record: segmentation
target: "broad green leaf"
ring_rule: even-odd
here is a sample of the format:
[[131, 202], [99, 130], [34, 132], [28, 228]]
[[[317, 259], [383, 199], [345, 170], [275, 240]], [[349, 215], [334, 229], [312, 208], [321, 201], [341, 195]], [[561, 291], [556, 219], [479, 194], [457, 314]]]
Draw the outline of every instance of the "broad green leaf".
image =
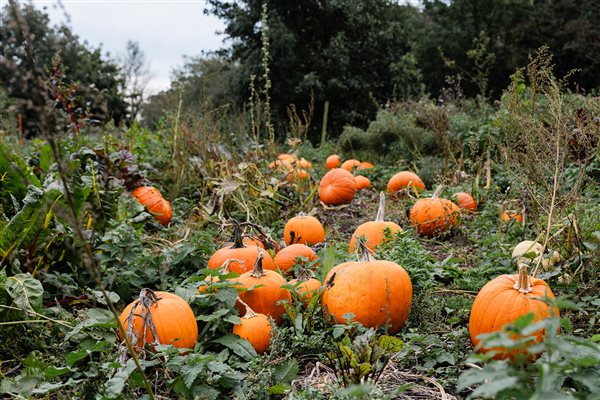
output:
[[122, 393], [126, 383], [129, 378], [130, 374], [137, 368], [133, 360], [134, 359], [129, 359], [125, 365], [117, 370], [113, 376], [105, 383], [106, 389], [106, 394], [110, 397], [116, 397]]
[[41, 283], [36, 279], [32, 277], [30, 273], [25, 274], [21, 273], [7, 278], [7, 291], [13, 300], [17, 307], [23, 310], [30, 310], [32, 309], [37, 311], [41, 310], [44, 290]]
[[216, 339], [213, 342], [220, 344], [230, 349], [237, 355], [243, 359], [249, 361], [257, 357], [257, 353], [250, 343], [246, 340], [239, 337], [240, 336], [229, 334]]
[[274, 378], [275, 382], [282, 383], [291, 383], [297, 376], [299, 369], [296, 359], [292, 359], [282, 365], [279, 365], [275, 368], [274, 373]]

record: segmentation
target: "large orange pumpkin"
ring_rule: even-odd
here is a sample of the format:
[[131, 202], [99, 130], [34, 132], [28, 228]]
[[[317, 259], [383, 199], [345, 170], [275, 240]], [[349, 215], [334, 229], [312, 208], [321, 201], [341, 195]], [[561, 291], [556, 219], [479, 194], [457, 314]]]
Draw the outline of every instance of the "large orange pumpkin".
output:
[[[256, 260], [253, 270], [240, 275], [235, 281], [241, 285], [239, 286], [248, 290], [240, 292], [239, 297], [246, 303], [256, 312], [269, 315], [278, 323], [282, 322], [282, 317], [285, 312], [283, 301], [291, 302], [291, 296], [288, 290], [281, 287], [287, 283], [283, 277], [276, 272], [271, 270], [264, 270], [262, 263], [264, 252], [261, 250], [259, 255]], [[242, 313], [245, 311], [238, 306], [238, 310]]]
[[246, 313], [240, 320], [239, 324], [234, 325], [233, 329], [233, 333], [249, 341], [258, 354], [264, 354], [269, 348], [272, 329], [271, 323], [266, 315], [261, 313], [255, 313], [246, 303], [242, 304], [246, 307]]
[[[243, 244], [240, 227], [236, 226], [235, 231], [235, 240], [232, 246], [222, 248], [218, 250], [212, 255], [208, 261], [208, 268], [213, 269], [218, 269], [229, 259], [241, 260], [242, 262], [234, 261], [229, 264], [229, 270], [241, 274], [250, 270], [254, 264], [259, 253], [259, 245], [253, 245], [247, 246]], [[273, 260], [269, 254], [265, 253], [263, 264], [265, 269], [275, 270], [275, 266]]]
[[323, 242], [325, 238], [325, 232], [323, 226], [317, 218], [305, 215], [301, 213], [297, 216], [290, 219], [286, 224], [284, 228], [284, 239], [287, 246], [295, 243], [299, 243], [311, 246]]
[[411, 187], [418, 190], [422, 190], [425, 189], [425, 185], [418, 175], [412, 172], [408, 171], [401, 171], [391, 177], [388, 183], [387, 188], [387, 194], [393, 195], [407, 188]]
[[307, 258], [309, 262], [318, 258], [315, 252], [309, 247], [303, 244], [296, 243], [288, 246], [279, 251], [275, 256], [274, 259], [275, 266], [282, 272], [287, 275], [293, 272], [292, 267], [298, 263], [304, 267], [305, 261], [297, 261], [297, 257], [302, 257]]
[[354, 197], [356, 190], [356, 186], [354, 176], [346, 170], [339, 168], [335, 168], [326, 173], [320, 181], [319, 190], [319, 195], [320, 199], [324, 204], [332, 206], [350, 203]]
[[[152, 346], [158, 344], [172, 345], [178, 348], [193, 348], [197, 340], [198, 330], [196, 319], [192, 310], [187, 302], [175, 294], [159, 291], [155, 292], [146, 288], [141, 291], [138, 299], [131, 303], [124, 309], [119, 318], [126, 334], [135, 348], [140, 348], [146, 343]], [[119, 332], [122, 340], [124, 336]]]
[[459, 205], [460, 208], [469, 212], [473, 212], [477, 211], [478, 205], [474, 198], [469, 193], [463, 192], [459, 192], [452, 195], [452, 200]]
[[349, 247], [349, 252], [353, 252], [356, 247], [356, 240], [360, 237], [366, 239], [365, 244], [370, 250], [374, 251], [376, 246], [384, 241], [386, 229], [389, 229], [391, 234], [398, 232], [402, 232], [402, 228], [396, 223], [389, 221], [385, 221], [385, 195], [382, 191], [380, 194], [380, 200], [378, 212], [375, 220], [366, 222], [360, 225], [355, 231], [351, 239]]
[[[541, 279], [533, 278], [528, 275], [526, 264], [519, 264], [518, 274], [512, 275], [502, 275], [488, 282], [479, 292], [472, 306], [469, 324], [469, 330], [472, 343], [481, 353], [493, 350], [497, 352], [495, 358], [499, 359], [511, 356], [501, 348], [487, 349], [479, 347], [480, 342], [479, 335], [499, 331], [507, 324], [512, 323], [518, 318], [529, 313], [534, 313], [534, 321], [538, 321], [544, 318], [550, 317], [552, 313], [559, 315], [558, 309], [551, 311], [550, 307], [539, 298], [546, 297], [555, 298], [549, 286]], [[541, 341], [544, 335], [544, 331], [539, 331], [532, 334], [537, 342]]]
[[360, 175], [356, 176], [355, 177], [355, 184], [356, 190], [360, 190], [364, 189], [369, 188], [371, 187], [371, 183], [369, 179], [367, 177]]
[[447, 199], [443, 199], [438, 197], [441, 190], [441, 185], [431, 198], [420, 198], [412, 207], [410, 213], [410, 221], [412, 226], [414, 226], [419, 234], [425, 236], [436, 236], [446, 232], [451, 228], [459, 223], [459, 209], [457, 205]]
[[338, 323], [345, 323], [344, 315], [350, 313], [354, 314], [354, 320], [366, 327], [378, 327], [390, 324], [390, 332], [395, 333], [401, 328], [408, 316], [412, 299], [412, 285], [409, 276], [403, 268], [394, 262], [374, 259], [365, 245], [359, 241], [362, 254], [359, 262], [349, 262], [341, 268], [337, 268], [330, 276], [322, 296], [322, 303], [326, 312], [333, 316]]
[[337, 168], [341, 163], [341, 159], [339, 155], [333, 154], [335, 155], [330, 155], [326, 160], [326, 168], [329, 169]]
[[290, 280], [289, 284], [294, 286], [294, 289], [301, 301], [306, 305], [310, 302], [312, 298], [318, 291], [322, 287], [322, 283], [313, 277], [311, 275], [310, 271], [306, 269], [301, 269], [298, 275], [298, 278]]
[[341, 166], [341, 168], [346, 170], [350, 172], [352, 172], [353, 169], [358, 167], [361, 165], [360, 161], [354, 159], [351, 159], [344, 161]]
[[145, 186], [136, 188], [132, 191], [132, 195], [137, 199], [140, 204], [144, 205], [148, 212], [154, 216], [158, 222], [165, 226], [166, 226], [171, 222], [172, 216], [172, 210], [170, 202], [163, 198], [159, 190], [153, 187]]

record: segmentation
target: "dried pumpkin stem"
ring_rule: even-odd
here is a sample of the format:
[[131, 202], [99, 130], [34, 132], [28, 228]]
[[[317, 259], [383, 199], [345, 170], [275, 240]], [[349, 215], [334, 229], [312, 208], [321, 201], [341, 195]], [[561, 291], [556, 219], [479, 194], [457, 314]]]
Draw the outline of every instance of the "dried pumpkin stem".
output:
[[232, 258], [224, 261], [224, 262], [219, 269], [219, 274], [221, 275], [225, 275], [229, 273], [230, 273], [229, 267], [232, 262], [236, 262], [244, 266], [245, 262], [246, 261], [238, 259]]
[[263, 251], [259, 247], [259, 251], [252, 273], [252, 277], [257, 278], [257, 279], [265, 275], [266, 275], [263, 268], [263, 261], [264, 255]]
[[303, 267], [301, 267], [298, 272], [297, 278], [298, 282], [302, 282], [307, 281], [312, 278], [312, 274], [311, 273], [307, 268]]
[[237, 299], [237, 301], [241, 303], [245, 308], [245, 313], [243, 317], [241, 318], [245, 319], [248, 319], [256, 316], [256, 314], [249, 305], [245, 302], [238, 296]]
[[380, 191], [379, 206], [377, 214], [375, 221], [380, 222], [384, 221], [385, 207], [385, 193]]
[[443, 185], [439, 185], [436, 189], [432, 196], [430, 197], [433, 199], [439, 198], [440, 195], [443, 189]]
[[367, 262], [374, 261], [374, 259], [372, 255], [372, 251], [367, 247], [365, 242], [359, 237], [354, 236], [356, 237], [357, 251], [358, 262]]
[[231, 249], [236, 249], [243, 248], [245, 247], [243, 243], [242, 230], [241, 226], [238, 222], [234, 220], [235, 227], [234, 230], [234, 243], [231, 247]]
[[526, 264], [520, 263], [518, 266], [519, 270], [518, 271], [518, 278], [513, 287], [513, 288], [521, 293], [529, 293], [533, 291], [528, 273], [528, 268]]

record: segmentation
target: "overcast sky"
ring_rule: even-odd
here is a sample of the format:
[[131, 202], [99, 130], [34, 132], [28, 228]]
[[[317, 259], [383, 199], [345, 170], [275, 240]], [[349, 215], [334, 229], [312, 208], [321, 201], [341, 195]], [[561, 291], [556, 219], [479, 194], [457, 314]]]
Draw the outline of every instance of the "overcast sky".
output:
[[[124, 53], [127, 40], [133, 40], [139, 42], [149, 61], [153, 77], [150, 85], [153, 93], [168, 88], [172, 68], [183, 64], [183, 55], [195, 56], [204, 51], [215, 50], [224, 46], [222, 42], [223, 37], [216, 33], [224, 29], [224, 24], [217, 17], [204, 15], [205, 0], [63, 0], [62, 4], [71, 18], [70, 25], [74, 33], [96, 47], [101, 44], [104, 51], [109, 51], [113, 57]], [[53, 23], [57, 23], [65, 20], [63, 10], [58, 7], [56, 0], [34, 0], [33, 3], [40, 8], [45, 7]], [[5, 5], [8, 0], [0, 0]]]

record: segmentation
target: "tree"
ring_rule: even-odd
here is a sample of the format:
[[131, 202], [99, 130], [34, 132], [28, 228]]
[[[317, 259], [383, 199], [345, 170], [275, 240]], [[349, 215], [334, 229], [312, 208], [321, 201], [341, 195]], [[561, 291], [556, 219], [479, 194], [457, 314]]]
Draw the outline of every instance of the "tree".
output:
[[146, 90], [151, 76], [149, 67], [144, 53], [141, 49], [138, 42], [128, 40], [126, 47], [126, 52], [121, 58], [120, 62], [122, 66], [122, 73], [124, 82], [125, 96], [127, 100], [129, 113], [128, 120], [132, 122], [137, 119], [142, 104], [145, 99]]
[[[271, 100], [274, 119], [280, 135], [286, 122], [288, 105], [293, 104], [300, 109], [306, 108], [313, 92], [317, 106], [315, 120], [320, 121], [321, 106], [327, 99], [330, 103], [330, 131], [337, 135], [345, 124], [366, 125], [380, 106], [393, 98], [394, 94], [419, 92], [420, 83], [413, 80], [420, 73], [413, 71], [407, 71], [407, 67], [416, 68], [405, 55], [410, 54], [413, 28], [419, 10], [414, 7], [383, 0], [366, 2], [357, 0], [344, 1], [330, 0], [319, 1], [311, 0], [293, 1], [271, 0], [266, 2], [268, 10], [270, 77], [272, 83]], [[239, 105], [248, 98], [249, 79], [253, 75], [261, 77], [261, 22], [262, 1], [255, 0], [231, 1], [209, 0], [211, 12], [226, 21], [225, 33], [232, 39], [232, 49], [222, 52], [240, 65], [236, 91]], [[316, 139], [316, 129], [311, 138]], [[414, 86], [415, 90], [407, 89]]]
[[4, 11], [0, 20], [0, 85], [4, 87], [19, 113], [23, 115], [23, 126], [28, 137], [55, 128], [57, 123], [64, 124], [65, 118], [52, 112], [53, 107], [64, 108], [63, 103], [59, 101], [54, 105], [57, 95], [57, 88], [51, 85], [52, 81], [70, 88], [68, 100], [79, 115], [85, 115], [88, 121], [107, 122], [111, 120], [118, 124], [125, 117], [126, 105], [120, 91], [122, 85], [118, 66], [113, 62], [104, 58], [100, 48], [90, 48], [87, 43], [82, 41], [65, 26], [50, 28], [48, 15], [29, 4], [18, 6], [14, 1]]

